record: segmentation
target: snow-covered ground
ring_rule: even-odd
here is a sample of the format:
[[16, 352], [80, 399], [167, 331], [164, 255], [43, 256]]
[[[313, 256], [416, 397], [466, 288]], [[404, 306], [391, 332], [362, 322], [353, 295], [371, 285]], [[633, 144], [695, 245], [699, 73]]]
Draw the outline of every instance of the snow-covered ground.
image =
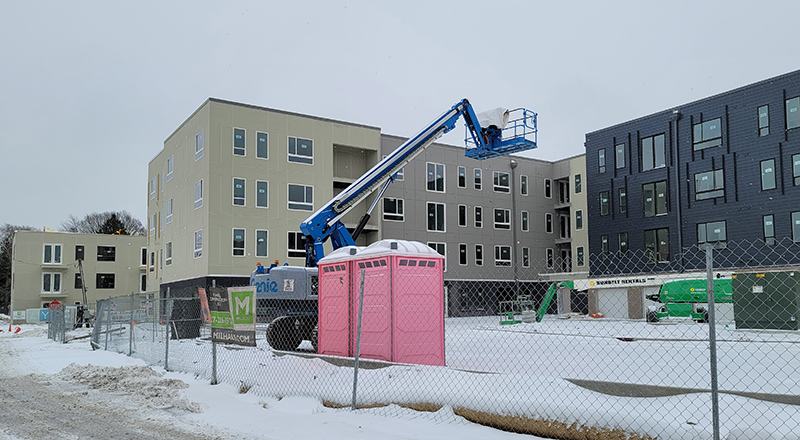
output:
[[[456, 405], [489, 413], [577, 422], [586, 426], [619, 428], [660, 439], [711, 439], [710, 393], [704, 392], [636, 398], [602, 394], [576, 385], [568, 379], [702, 389], [708, 389], [708, 327], [688, 322], [654, 325], [639, 322], [547, 319], [539, 324], [500, 326], [497, 317], [447, 319], [447, 367], [397, 366], [359, 371], [359, 404], [394, 402], [442, 404], [442, 409], [434, 413], [418, 412], [395, 406], [352, 411], [323, 407], [322, 401], [349, 405], [352, 386], [352, 368], [335, 366], [321, 360], [288, 355], [276, 356], [260, 340], [258, 349], [219, 348], [218, 377], [229, 385], [208, 385], [208, 374], [209, 344], [199, 340], [171, 341], [169, 367], [192, 374], [145, 369], [141, 360], [102, 351], [91, 352], [86, 339], [63, 344], [46, 341], [42, 327], [26, 325], [18, 335], [0, 334], [0, 376], [19, 379], [28, 373], [64, 389], [92, 386], [90, 392], [116, 395], [107, 405], [125, 408], [133, 402], [150, 420], [163, 421], [171, 427], [233, 438], [524, 438], [467, 422], [452, 411]], [[800, 336], [795, 332], [747, 332], [719, 325], [720, 390], [800, 396]], [[719, 396], [723, 439], [799, 439], [800, 407], [725, 392]], [[164, 349], [148, 332], [137, 330], [134, 346], [137, 356]], [[128, 337], [110, 338], [110, 344], [126, 352]], [[41, 438], [12, 431], [3, 438]]]

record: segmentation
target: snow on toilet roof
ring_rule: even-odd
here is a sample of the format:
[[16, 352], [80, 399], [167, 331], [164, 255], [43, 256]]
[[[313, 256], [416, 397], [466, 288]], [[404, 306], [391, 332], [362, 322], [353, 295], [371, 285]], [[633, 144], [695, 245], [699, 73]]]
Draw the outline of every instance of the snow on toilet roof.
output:
[[[435, 258], [433, 257], [443, 258], [440, 254], [430, 247], [420, 242], [414, 241], [390, 239], [386, 239], [373, 243], [357, 254], [361, 258], [368, 258], [386, 255], [400, 255], [414, 257], [418, 257]], [[396, 242], [396, 248], [392, 247]]]
[[333, 251], [318, 261], [318, 264], [324, 264], [349, 260], [353, 258], [353, 256], [357, 255], [366, 248], [362, 247], [356, 246], [346, 246], [341, 248], [340, 248]]

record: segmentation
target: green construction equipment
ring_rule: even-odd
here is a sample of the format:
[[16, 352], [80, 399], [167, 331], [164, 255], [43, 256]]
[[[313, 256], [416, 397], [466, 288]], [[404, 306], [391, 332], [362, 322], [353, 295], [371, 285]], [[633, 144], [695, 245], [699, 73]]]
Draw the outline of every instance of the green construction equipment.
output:
[[[708, 300], [707, 285], [707, 279], [690, 279], [665, 282], [662, 286], [658, 294], [648, 295], [647, 299], [662, 304], [655, 310], [648, 310], [646, 318], [648, 322], [657, 322], [661, 319], [672, 317], [689, 317], [698, 322], [707, 322], [708, 318], [707, 306]], [[731, 279], [715, 279], [713, 282], [715, 303], [733, 303]]]
[[537, 311], [536, 316], [536, 323], [541, 322], [550, 304], [557, 293], [559, 288], [565, 288], [574, 289], [574, 281], [568, 281], [558, 282], [558, 281], [551, 284], [546, 293], [540, 306]]

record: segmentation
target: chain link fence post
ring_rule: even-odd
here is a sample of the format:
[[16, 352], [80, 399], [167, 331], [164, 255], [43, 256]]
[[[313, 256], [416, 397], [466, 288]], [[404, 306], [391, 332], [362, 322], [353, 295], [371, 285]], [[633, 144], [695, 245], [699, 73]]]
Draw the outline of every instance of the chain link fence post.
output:
[[361, 270], [360, 284], [359, 305], [357, 323], [354, 368], [353, 388], [352, 399], [352, 412], [356, 409], [358, 375], [359, 368], [360, 348], [362, 325], [364, 295], [365, 269]]
[[166, 299], [166, 314], [163, 316], [166, 318], [164, 322], [165, 326], [164, 330], [165, 332], [165, 350], [164, 367], [166, 371], [169, 371], [169, 357], [170, 333], [170, 326], [172, 311], [172, 303], [170, 299], [170, 287], [167, 287], [165, 301]]
[[716, 326], [713, 269], [713, 245], [710, 243], [705, 245], [708, 309], [708, 314], [710, 361], [712, 408], [713, 440], [720, 440], [719, 409], [718, 381], [716, 335]]

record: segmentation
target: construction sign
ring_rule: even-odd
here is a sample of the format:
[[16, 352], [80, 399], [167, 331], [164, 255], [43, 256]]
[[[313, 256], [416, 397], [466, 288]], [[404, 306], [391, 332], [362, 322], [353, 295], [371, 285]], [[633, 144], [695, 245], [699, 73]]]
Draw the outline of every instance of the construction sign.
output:
[[255, 335], [255, 309], [256, 299], [255, 290], [251, 287], [232, 287], [227, 289], [221, 288], [210, 288], [207, 294], [212, 326], [212, 342], [225, 343], [249, 346], [256, 346]]

